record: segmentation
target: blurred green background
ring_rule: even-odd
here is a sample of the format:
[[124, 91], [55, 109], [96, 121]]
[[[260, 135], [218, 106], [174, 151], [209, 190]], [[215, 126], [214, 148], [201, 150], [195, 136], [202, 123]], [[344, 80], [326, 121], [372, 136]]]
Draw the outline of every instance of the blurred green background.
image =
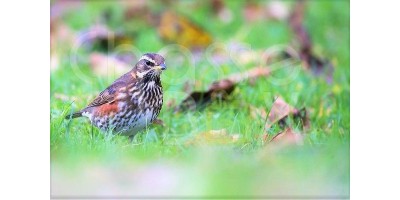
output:
[[[82, 1], [61, 1], [51, 1], [51, 125], [50, 129], [51, 151], [51, 193], [54, 198], [79, 197], [103, 197], [107, 198], [156, 196], [161, 197], [228, 197], [303, 198], [313, 197], [328, 198], [348, 198], [350, 177], [349, 148], [350, 136], [350, 66], [349, 1], [308, 1], [305, 5], [304, 23], [311, 37], [314, 53], [331, 61], [334, 65], [333, 82], [329, 84], [324, 76], [317, 76], [298, 65], [298, 73], [292, 76], [293, 70], [282, 63], [276, 63], [279, 68], [268, 77], [257, 79], [254, 83], [240, 82], [227, 101], [216, 100], [204, 109], [185, 112], [174, 112], [174, 107], [186, 97], [190, 91], [204, 90], [214, 81], [255, 67], [262, 63], [262, 53], [273, 47], [288, 46], [298, 49], [298, 42], [287, 21], [297, 1]], [[158, 118], [164, 121], [164, 126], [154, 125], [139, 133], [132, 142], [124, 137], [104, 134], [92, 127], [86, 119], [63, 120], [67, 114], [82, 108], [121, 74], [129, 70], [141, 54], [147, 52], [164, 52], [168, 69], [162, 75], [164, 94], [164, 106]], [[304, 129], [294, 120], [288, 118], [287, 125], [296, 132], [304, 134], [301, 144], [290, 142], [283, 144], [270, 142], [264, 138], [272, 138], [284, 129], [277, 124], [265, 131], [265, 118], [252, 114], [255, 110], [268, 113], [276, 96], [280, 96], [290, 105], [296, 108], [306, 108], [310, 118], [310, 128]], [[209, 134], [213, 130], [222, 135]]]

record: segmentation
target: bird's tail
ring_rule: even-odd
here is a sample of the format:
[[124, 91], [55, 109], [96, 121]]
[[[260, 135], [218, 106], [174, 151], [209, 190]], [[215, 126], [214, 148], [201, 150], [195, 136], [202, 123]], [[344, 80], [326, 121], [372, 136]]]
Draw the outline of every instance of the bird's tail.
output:
[[71, 119], [79, 117], [82, 117], [82, 112], [80, 111], [81, 112], [77, 112], [66, 116], [65, 119]]

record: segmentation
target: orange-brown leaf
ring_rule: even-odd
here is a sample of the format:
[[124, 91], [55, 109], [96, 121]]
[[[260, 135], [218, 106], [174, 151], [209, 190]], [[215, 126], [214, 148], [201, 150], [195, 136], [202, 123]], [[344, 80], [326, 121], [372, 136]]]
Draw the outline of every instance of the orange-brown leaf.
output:
[[179, 16], [173, 13], [168, 11], [163, 13], [161, 17], [159, 26], [158, 27], [158, 32], [161, 37], [165, 40], [175, 43], [179, 44], [188, 48], [204, 48], [210, 45], [212, 41], [211, 35], [199, 26], [190, 20], [181, 16]]

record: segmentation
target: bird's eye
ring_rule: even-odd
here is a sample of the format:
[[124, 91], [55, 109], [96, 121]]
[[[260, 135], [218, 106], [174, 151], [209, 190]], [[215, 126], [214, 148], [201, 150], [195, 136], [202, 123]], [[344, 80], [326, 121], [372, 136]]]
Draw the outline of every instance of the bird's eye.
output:
[[149, 61], [146, 61], [146, 65], [151, 66], [153, 64]]

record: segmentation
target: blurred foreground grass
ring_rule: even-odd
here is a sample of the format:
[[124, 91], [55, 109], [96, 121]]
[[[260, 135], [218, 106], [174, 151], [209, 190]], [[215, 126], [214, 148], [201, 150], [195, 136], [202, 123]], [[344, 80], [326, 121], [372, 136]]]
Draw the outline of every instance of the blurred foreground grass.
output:
[[[347, 197], [349, 192], [350, 77], [349, 66], [349, 1], [312, 1], [308, 4], [305, 22], [312, 36], [316, 53], [331, 58], [335, 64], [334, 79], [333, 83], [328, 85], [322, 77], [316, 77], [302, 70], [294, 79], [282, 85], [270, 80], [290, 75], [290, 70], [282, 69], [275, 73], [272, 78], [260, 79], [253, 85], [243, 82], [236, 89], [229, 101], [215, 102], [203, 110], [184, 113], [174, 113], [172, 108], [166, 105], [169, 101], [178, 103], [188, 95], [182, 89], [187, 81], [196, 80], [195, 89], [203, 89], [213, 81], [252, 66], [245, 66], [226, 64], [217, 69], [210, 66], [209, 60], [201, 59], [194, 68], [189, 69], [169, 63], [167, 56], [168, 70], [162, 75], [165, 103], [159, 118], [164, 121], [166, 127], [152, 126], [135, 137], [132, 144], [127, 138], [106, 136], [90, 126], [87, 120], [80, 119], [69, 122], [63, 119], [67, 113], [83, 107], [99, 92], [112, 82], [112, 77], [101, 77], [93, 74], [87, 62], [82, 62], [79, 66], [80, 73], [88, 78], [84, 81], [76, 75], [75, 69], [71, 66], [69, 54], [61, 55], [60, 64], [57, 69], [51, 72], [51, 125], [50, 129], [51, 151], [51, 188], [53, 197], [68, 197], [101, 196], [105, 197], [138, 196], [200, 196], [204, 195], [241, 196], [318, 196]], [[227, 25], [213, 18], [207, 18], [210, 8], [200, 7], [195, 13], [184, 9], [187, 3], [179, 2], [174, 9], [190, 16], [211, 33], [218, 42], [227, 43], [234, 37], [255, 50], [262, 50], [277, 44], [289, 44], [294, 38], [286, 21], [259, 21], [247, 23], [242, 20], [240, 10], [245, 1], [230, 1], [226, 4], [234, 11], [233, 21]], [[303, 146], [273, 147], [262, 140], [264, 132], [264, 121], [251, 116], [251, 106], [268, 110], [272, 107], [273, 99], [277, 95], [281, 96], [291, 105], [297, 108], [305, 107], [310, 111], [311, 127], [306, 133]], [[132, 27], [131, 22], [118, 19], [124, 9], [119, 3], [99, 2], [85, 2], [64, 18], [63, 22], [74, 30], [79, 31], [88, 27], [95, 23], [102, 10], [111, 8], [117, 17], [110, 22], [109, 27]], [[165, 45], [154, 28], [139, 23], [133, 45], [143, 52], [157, 52]], [[211, 130], [225, 129], [228, 135], [239, 135], [238, 139], [224, 144], [198, 144], [192, 140], [199, 134]], [[268, 134], [275, 135], [281, 130], [274, 125]], [[288, 122], [296, 131], [303, 132], [297, 123]], [[74, 102], [59, 98], [60, 94], [75, 98]], [[78, 55], [87, 59], [87, 52]]]

